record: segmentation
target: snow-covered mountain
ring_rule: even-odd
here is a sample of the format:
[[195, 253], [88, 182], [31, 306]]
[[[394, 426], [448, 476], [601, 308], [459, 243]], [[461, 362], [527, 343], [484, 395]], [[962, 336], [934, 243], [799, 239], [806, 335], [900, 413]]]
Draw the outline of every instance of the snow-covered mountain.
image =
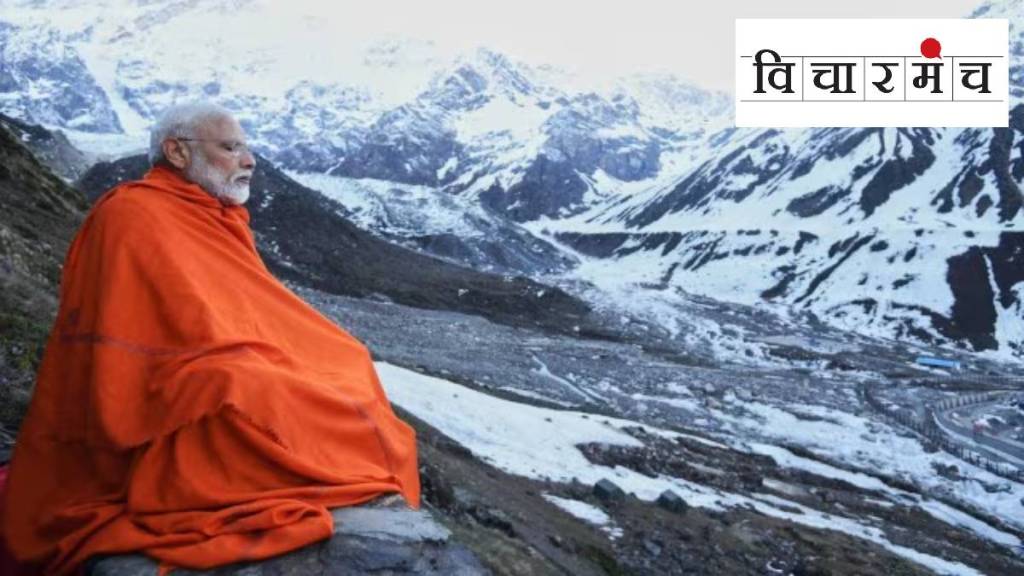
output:
[[539, 218], [527, 227], [591, 257], [573, 275], [607, 285], [612, 278], [624, 285], [647, 285], [663, 291], [684, 291], [751, 304], [771, 302], [809, 312], [835, 325], [885, 337], [954, 345], [1016, 357], [1024, 357], [1024, 245], [1024, 25], [1024, 1], [986, 3], [974, 15], [1011, 19], [1011, 111], [1008, 129], [918, 129], [723, 130], [707, 139], [699, 163], [678, 171], [664, 171], [631, 189], [570, 218]]
[[[708, 92], [670, 76], [642, 75], [595, 87], [556, 67], [528, 65], [486, 48], [457, 53], [426, 41], [395, 39], [369, 41], [353, 52], [332, 51], [331, 30], [301, 7], [253, 1], [148, 3], [131, 0], [108, 0], [104, 2], [7, 2], [0, 20], [0, 112], [65, 131], [84, 149], [120, 156], [145, 146], [145, 130], [156, 114], [172, 102], [190, 99], [213, 99], [236, 111], [259, 152], [294, 172], [325, 174], [339, 179], [331, 188], [367, 189], [377, 182], [431, 188], [435, 194], [466, 196], [462, 204], [484, 204], [500, 220], [474, 229], [485, 245], [418, 238], [414, 242], [441, 256], [465, 255], [467, 263], [480, 264], [479, 252], [489, 267], [529, 273], [560, 268], [565, 258], [541, 239], [527, 240], [530, 252], [553, 255], [544, 262], [511, 253], [503, 246], [523, 243], [524, 231], [514, 229], [517, 221], [579, 212], [596, 200], [595, 170], [627, 182], [650, 177], [661, 171], [661, 152], [694, 143], [712, 127], [728, 125], [731, 101], [725, 94]], [[394, 212], [412, 213], [416, 205], [401, 209], [409, 194], [387, 199]], [[264, 28], [272, 21], [272, 34], [223, 34], [223, 29], [248, 30]], [[362, 222], [386, 233], [376, 222]]]
[[1024, 336], [1024, 311], [1020, 295], [1024, 257], [1020, 183], [1024, 170], [1024, 106], [1014, 111], [1011, 130], [870, 129], [787, 131], [749, 131], [734, 133], [698, 169], [573, 218], [532, 222], [528, 226], [595, 258], [586, 262], [575, 274], [597, 279], [615, 276], [668, 289], [676, 288], [746, 303], [779, 302], [810, 311], [832, 323], [881, 335], [930, 341], [959, 341], [981, 350], [1007, 346], [1020, 355]]
[[120, 152], [143, 145], [145, 127], [164, 106], [183, 99], [210, 98], [235, 109], [259, 150], [299, 179], [342, 201], [355, 221], [384, 236], [477, 267], [547, 275], [548, 280], [586, 280], [611, 291], [662, 299], [693, 294], [809, 312], [830, 323], [880, 336], [962, 346], [1008, 356], [1024, 356], [1024, 242], [1021, 183], [1024, 176], [1024, 0], [986, 2], [972, 15], [1011, 19], [1011, 127], [1007, 129], [872, 129], [742, 130], [731, 128], [731, 99], [665, 75], [637, 75], [596, 87], [559, 68], [524, 64], [488, 48], [455, 53], [429, 42], [400, 39], [368, 42], [356, 51], [331, 51], [331, 27], [300, 2], [293, 5], [252, 1], [189, 1], [157, 3], [111, 0], [97, 3], [38, 1], [5, 3], [0, 24], [0, 112], [65, 130], [83, 146]]
[[[427, 41], [401, 40], [371, 41], [352, 53], [333, 51], [330, 29], [300, 9], [256, 1], [178, 2], [153, 3], [130, 0], [111, 0], [88, 4], [69, 2], [12, 2], [3, 10], [0, 49], [5, 65], [0, 104], [6, 113], [50, 126], [90, 133], [122, 132], [140, 139], [152, 118], [171, 102], [194, 98], [214, 99], [237, 111], [248, 133], [266, 155], [294, 170], [444, 187], [450, 191], [498, 186], [508, 190], [521, 180], [548, 182], [536, 174], [557, 165], [557, 173], [579, 179], [599, 167], [624, 181], [655, 175], [661, 149], [704, 132], [710, 116], [725, 126], [731, 104], [727, 95], [707, 92], [671, 77], [638, 76], [606, 86], [582, 88], [570, 73], [549, 67], [535, 68], [488, 49], [456, 53]], [[519, 219], [578, 204], [578, 196], [571, 193], [557, 201], [525, 201]], [[267, 27], [273, 21], [273, 35], [225, 34], [224, 29], [249, 30]]]

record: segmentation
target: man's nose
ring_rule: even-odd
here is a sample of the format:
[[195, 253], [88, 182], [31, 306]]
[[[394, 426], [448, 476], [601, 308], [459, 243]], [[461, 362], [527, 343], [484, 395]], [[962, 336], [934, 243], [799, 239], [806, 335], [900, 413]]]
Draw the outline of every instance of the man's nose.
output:
[[243, 153], [240, 159], [241, 167], [251, 170], [254, 169], [256, 163], [255, 158], [253, 154], [250, 150], [246, 149]]

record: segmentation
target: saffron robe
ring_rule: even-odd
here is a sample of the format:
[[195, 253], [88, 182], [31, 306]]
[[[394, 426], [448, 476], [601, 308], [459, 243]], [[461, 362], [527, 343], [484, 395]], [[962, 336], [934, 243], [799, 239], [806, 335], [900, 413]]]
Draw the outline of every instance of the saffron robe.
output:
[[270, 274], [256, 251], [246, 208], [226, 205], [166, 167], [154, 167], [142, 180], [122, 184], [98, 199], [70, 246], [63, 269], [58, 317], [49, 336], [33, 396], [14, 451], [0, 528], [16, 558], [41, 565], [47, 574], [73, 574], [90, 555], [142, 552], [160, 561], [163, 573], [176, 566], [198, 569], [277, 555], [329, 537], [334, 532], [329, 508], [359, 504], [389, 492], [399, 492], [410, 506], [418, 509], [420, 492], [414, 430], [394, 415], [365, 346], [296, 296]]

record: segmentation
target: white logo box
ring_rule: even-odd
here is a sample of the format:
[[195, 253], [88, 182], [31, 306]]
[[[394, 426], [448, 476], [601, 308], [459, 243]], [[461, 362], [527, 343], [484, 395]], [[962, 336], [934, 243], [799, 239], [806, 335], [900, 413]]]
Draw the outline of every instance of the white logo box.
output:
[[[739, 127], [1007, 127], [1009, 118], [1009, 28], [1007, 19], [736, 19], [735, 24], [735, 126]], [[932, 37], [941, 43], [941, 58], [925, 58], [921, 53], [921, 42]], [[791, 93], [776, 88], [785, 84], [783, 70], [789, 69]], [[760, 51], [761, 92], [757, 91], [757, 56]], [[885, 78], [885, 68], [893, 72], [888, 84], [875, 85]], [[778, 67], [772, 54], [762, 50], [770, 50], [779, 56]], [[772, 70], [776, 71], [773, 84], [768, 81]], [[824, 89], [815, 85], [815, 77]]]

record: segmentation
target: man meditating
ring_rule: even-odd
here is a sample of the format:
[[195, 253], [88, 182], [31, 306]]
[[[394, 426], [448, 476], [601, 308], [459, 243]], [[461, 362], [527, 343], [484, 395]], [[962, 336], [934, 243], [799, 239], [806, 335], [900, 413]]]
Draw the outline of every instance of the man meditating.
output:
[[204, 568], [277, 555], [331, 536], [333, 527], [329, 508], [356, 505], [389, 493], [399, 493], [410, 507], [419, 508], [419, 482], [414, 431], [393, 414], [365, 346], [298, 298], [271, 275], [257, 254], [245, 207], [255, 163], [239, 123], [224, 108], [197, 103], [170, 109], [151, 131], [151, 168], [142, 180], [120, 184], [98, 200], [75, 237], [64, 263], [58, 316], [47, 343], [30, 409], [19, 432], [3, 506], [2, 531], [12, 552], [20, 561], [38, 564], [46, 574], [73, 574], [92, 555], [142, 552], [160, 561], [162, 573], [173, 567]]

